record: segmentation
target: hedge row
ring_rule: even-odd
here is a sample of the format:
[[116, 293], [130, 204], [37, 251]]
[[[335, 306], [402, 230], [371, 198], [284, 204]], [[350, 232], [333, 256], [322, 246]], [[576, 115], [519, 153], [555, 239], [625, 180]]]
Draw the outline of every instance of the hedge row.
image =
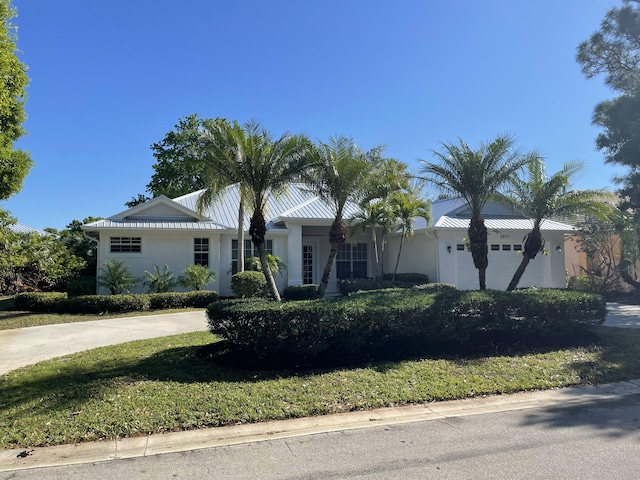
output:
[[206, 309], [210, 331], [227, 339], [238, 346], [249, 347], [262, 354], [280, 352], [311, 356], [330, 350], [352, 354], [364, 349], [377, 348], [404, 340], [432, 344], [447, 342], [470, 344], [481, 335], [491, 335], [497, 338], [522, 338], [533, 335], [551, 336], [568, 333], [578, 323], [597, 324], [603, 322], [606, 313], [604, 300], [601, 296], [587, 293], [555, 290], [532, 290], [509, 292], [490, 291], [475, 292], [446, 289], [438, 293], [431, 293], [420, 288], [360, 292], [332, 299], [277, 303], [264, 300], [229, 300], [213, 303]]
[[395, 280], [392, 280], [393, 276], [390, 274], [385, 274], [384, 279], [343, 279], [338, 282], [339, 291], [343, 295], [347, 295], [355, 292], [367, 290], [375, 290], [393, 288], [408, 288], [429, 283], [429, 278], [427, 274], [409, 273], [404, 273], [395, 275]]
[[64, 313], [96, 313], [152, 310], [159, 309], [196, 307], [202, 308], [219, 299], [218, 293], [214, 291], [203, 290], [188, 292], [172, 292], [149, 294], [127, 294], [105, 296], [101, 295], [88, 295], [72, 297], [68, 297], [66, 293], [44, 292], [21, 293], [15, 296], [15, 308], [19, 310]]

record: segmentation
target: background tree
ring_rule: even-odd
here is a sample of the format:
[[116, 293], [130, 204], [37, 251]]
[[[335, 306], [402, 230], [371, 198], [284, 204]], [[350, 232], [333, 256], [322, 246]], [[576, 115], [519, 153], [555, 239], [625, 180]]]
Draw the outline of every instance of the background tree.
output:
[[443, 144], [444, 152], [432, 151], [440, 163], [433, 163], [421, 160], [424, 179], [446, 194], [462, 197], [471, 213], [468, 235], [473, 262], [478, 271], [480, 290], [486, 289], [486, 271], [488, 264], [488, 233], [482, 217], [482, 210], [488, 200], [494, 198], [507, 181], [530, 160], [531, 154], [523, 155], [514, 148], [515, 142], [514, 137], [502, 135], [490, 143], [482, 143], [479, 149], [474, 151], [461, 138], [457, 144]]
[[205, 172], [206, 166], [203, 159], [207, 143], [203, 137], [204, 132], [212, 129], [215, 125], [224, 124], [226, 120], [219, 118], [214, 120], [208, 118], [202, 119], [196, 114], [192, 114], [179, 120], [172, 131], [166, 133], [162, 140], [151, 145], [151, 149], [156, 160], [152, 167], [154, 172], [145, 190], [151, 195], [140, 194], [125, 204], [129, 207], [142, 203], [150, 198], [162, 195], [173, 198], [187, 194], [205, 188]]
[[0, 70], [1, 74], [0, 105], [0, 200], [4, 200], [16, 193], [22, 188], [23, 181], [33, 164], [28, 153], [14, 147], [14, 143], [26, 133], [22, 125], [26, 118], [25, 110], [26, 90], [28, 84], [27, 67], [17, 58], [16, 36], [17, 28], [10, 20], [17, 14], [10, 0], [0, 0]]
[[16, 221], [6, 212], [0, 210], [0, 293], [11, 294], [22, 291], [45, 290], [60, 288], [69, 278], [73, 278], [85, 266], [85, 261], [75, 255], [60, 239], [53, 235], [40, 235], [36, 233], [23, 233], [14, 231], [9, 227]]
[[640, 229], [640, 131], [638, 127], [640, 121], [640, 4], [637, 0], [625, 0], [622, 7], [610, 9], [601, 23], [600, 30], [592, 34], [588, 40], [581, 42], [578, 47], [576, 59], [588, 79], [601, 74], [605, 75], [605, 83], [621, 95], [617, 98], [597, 104], [594, 111], [593, 123], [604, 129], [596, 138], [596, 146], [606, 154], [606, 162], [621, 165], [630, 169], [628, 174], [616, 179], [621, 187], [621, 196], [626, 198], [626, 203], [620, 206], [624, 209], [633, 208], [636, 228]]
[[338, 251], [341, 244], [345, 243], [348, 229], [344, 219], [344, 209], [348, 202], [359, 202], [366, 193], [366, 183], [371, 167], [371, 163], [361, 149], [357, 147], [352, 138], [340, 136], [330, 138], [328, 143], [319, 142], [312, 150], [312, 167], [304, 177], [311, 191], [315, 193], [328, 205], [333, 209], [334, 217], [329, 233], [330, 253], [317, 290], [317, 297], [322, 299], [326, 290], [331, 272], [334, 266]]
[[542, 222], [545, 218], [555, 217], [574, 218], [579, 214], [603, 215], [610, 210], [615, 197], [610, 192], [593, 190], [570, 191], [570, 186], [575, 175], [584, 170], [584, 164], [580, 162], [566, 162], [561, 170], [550, 176], [546, 175], [544, 158], [538, 157], [528, 163], [526, 180], [514, 174], [507, 196], [502, 199], [511, 204], [512, 208], [533, 220], [533, 229], [525, 236], [522, 254], [522, 260], [507, 288], [509, 292], [516, 288], [528, 264], [532, 260], [543, 250], [544, 242], [540, 229]]

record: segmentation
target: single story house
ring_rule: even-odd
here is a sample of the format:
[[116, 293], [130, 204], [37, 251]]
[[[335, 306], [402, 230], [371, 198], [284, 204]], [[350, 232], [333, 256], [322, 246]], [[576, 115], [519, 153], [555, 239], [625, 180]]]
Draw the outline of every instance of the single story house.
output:
[[[237, 232], [239, 194], [237, 186], [227, 188], [214, 205], [199, 214], [197, 202], [203, 190], [173, 199], [161, 196], [104, 219], [82, 226], [87, 235], [98, 242], [98, 266], [112, 259], [126, 263], [133, 275], [140, 279], [156, 265], [163, 269], [165, 263], [177, 277], [188, 264], [201, 264], [216, 272], [216, 281], [206, 286], [225, 296], [231, 295], [231, 276], [235, 270], [238, 249]], [[275, 278], [280, 291], [289, 285], [318, 283], [329, 254], [330, 247], [328, 235], [333, 219], [332, 210], [302, 184], [291, 184], [288, 195], [269, 199], [266, 215], [267, 220], [266, 251], [281, 259], [288, 267]], [[461, 289], [478, 289], [478, 277], [465, 238], [470, 216], [468, 210], [460, 199], [435, 200], [432, 205], [433, 220], [428, 226], [424, 219], [417, 218], [414, 225], [414, 236], [404, 243], [398, 273], [426, 273], [431, 281], [455, 284]], [[483, 213], [489, 232], [489, 266], [487, 270], [487, 288], [505, 289], [521, 260], [520, 249], [525, 235], [532, 227], [532, 221], [517, 214], [498, 204], [488, 203]], [[564, 235], [573, 231], [573, 226], [546, 220], [541, 226], [549, 255], [540, 255], [530, 263], [519, 286], [561, 287], [565, 286], [564, 249]], [[341, 248], [328, 285], [327, 294], [338, 293], [338, 279], [374, 277], [376, 273], [375, 256], [370, 232], [358, 232]], [[400, 242], [399, 233], [390, 234], [382, 263], [386, 272], [393, 272]], [[244, 247], [245, 257], [257, 255], [247, 233]], [[349, 204], [345, 210], [345, 220], [358, 213], [358, 205]], [[248, 232], [250, 217], [246, 216], [244, 228]], [[145, 291], [140, 283], [134, 291]], [[98, 293], [107, 294], [106, 289], [100, 287]]]

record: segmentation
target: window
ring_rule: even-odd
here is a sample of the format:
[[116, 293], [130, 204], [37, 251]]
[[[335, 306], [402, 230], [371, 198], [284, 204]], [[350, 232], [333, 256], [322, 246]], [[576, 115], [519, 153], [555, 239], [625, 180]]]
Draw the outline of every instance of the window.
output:
[[502, 246], [502, 250], [505, 251], [510, 251], [511, 249], [511, 245], [509, 244], [503, 244]]
[[367, 278], [367, 244], [363, 243], [353, 244], [340, 244], [336, 260], [336, 273], [338, 279], [359, 278]]
[[209, 266], [209, 238], [194, 238], [194, 264], [196, 265]]
[[522, 245], [520, 244], [514, 244], [513, 246], [513, 250], [516, 251], [520, 251], [518, 252], [522, 251]]
[[457, 244], [456, 248], [458, 252], [459, 251], [464, 251], [465, 249], [465, 245], [463, 244]]
[[491, 244], [491, 251], [499, 251], [500, 249], [499, 245], [497, 244]]
[[[244, 241], [244, 257], [246, 261], [246, 259], [254, 256], [258, 256], [258, 251], [253, 244], [253, 243], [250, 239]], [[232, 243], [232, 274], [236, 274], [238, 270], [237, 266], [238, 252], [238, 240], [233, 238]], [[273, 255], [273, 239], [266, 239], [264, 245], [266, 254]]]
[[110, 237], [110, 253], [133, 252], [137, 253], [141, 252], [141, 237]]

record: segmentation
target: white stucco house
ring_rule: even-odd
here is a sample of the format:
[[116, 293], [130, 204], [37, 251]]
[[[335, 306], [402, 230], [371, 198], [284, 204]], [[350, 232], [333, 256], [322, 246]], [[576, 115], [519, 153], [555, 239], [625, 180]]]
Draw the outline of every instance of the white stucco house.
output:
[[[206, 286], [225, 296], [233, 295], [230, 286], [237, 256], [238, 189], [230, 186], [215, 205], [199, 214], [196, 203], [202, 191], [171, 199], [161, 196], [104, 219], [83, 226], [84, 232], [98, 242], [98, 266], [112, 260], [125, 262], [134, 276], [141, 278], [156, 265], [162, 268], [166, 264], [177, 277], [188, 264], [204, 264], [217, 273], [215, 282]], [[266, 214], [268, 225], [266, 245], [267, 252], [280, 257], [288, 268], [275, 279], [281, 292], [288, 285], [318, 283], [329, 254], [328, 232], [333, 219], [332, 211], [317, 197], [300, 184], [292, 184], [288, 195], [278, 198], [270, 198]], [[460, 199], [433, 201], [431, 225], [417, 217], [414, 227], [415, 235], [404, 245], [398, 273], [426, 273], [431, 281], [455, 284], [461, 289], [478, 289], [478, 276], [465, 240], [470, 214]], [[532, 228], [532, 221], [522, 217], [498, 204], [488, 203], [483, 213], [489, 232], [489, 266], [487, 270], [487, 288], [505, 289], [521, 260], [520, 250], [525, 234]], [[530, 263], [519, 286], [560, 287], [565, 286], [564, 235], [574, 231], [572, 226], [553, 221], [546, 221], [541, 225], [548, 255], [540, 255]], [[327, 290], [328, 295], [338, 291], [338, 279], [374, 277], [376, 271], [371, 234], [357, 233], [340, 251]], [[400, 242], [399, 234], [391, 234], [384, 255], [385, 273], [393, 270]], [[255, 255], [248, 233], [244, 245], [246, 257]], [[345, 219], [351, 218], [359, 209], [351, 203], [345, 210]], [[135, 291], [144, 292], [144, 287], [139, 285]], [[248, 216], [245, 222], [245, 232], [249, 227]], [[99, 289], [98, 293], [107, 294], [106, 289]]]

